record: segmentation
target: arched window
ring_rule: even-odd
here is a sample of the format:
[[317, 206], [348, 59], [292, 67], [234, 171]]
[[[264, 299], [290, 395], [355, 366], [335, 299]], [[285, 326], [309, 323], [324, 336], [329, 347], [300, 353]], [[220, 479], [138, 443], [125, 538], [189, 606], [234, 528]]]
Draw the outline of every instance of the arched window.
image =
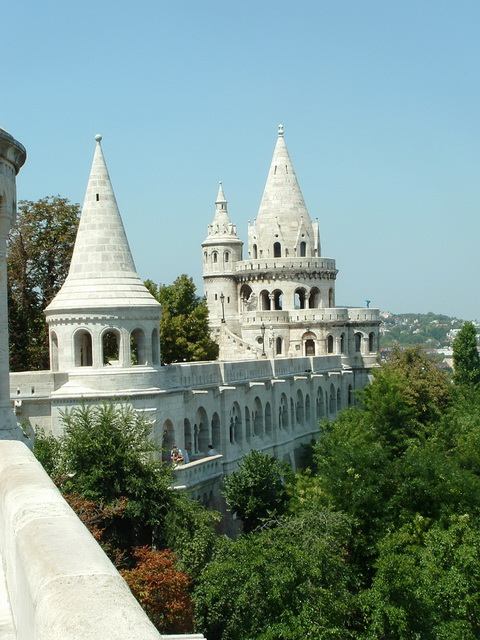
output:
[[85, 330], [80, 330], [75, 333], [74, 339], [75, 361], [75, 366], [79, 367], [82, 366], [92, 366], [92, 337], [89, 331]]
[[224, 256], [224, 262], [227, 263], [229, 262], [229, 252], [227, 251], [225, 251]]
[[305, 257], [306, 255], [306, 243], [303, 241], [302, 241], [299, 248], [300, 250], [300, 257]]
[[282, 337], [277, 337], [276, 340], [276, 353], [277, 355], [281, 355], [282, 353]]
[[374, 352], [375, 350], [375, 335], [373, 332], [369, 334], [369, 352]]
[[271, 438], [272, 436], [272, 417], [271, 406], [269, 402], [267, 402], [265, 406], [265, 433], [266, 437]]
[[345, 334], [343, 333], [341, 334], [340, 345], [340, 350], [341, 354], [344, 354], [345, 352]]
[[255, 409], [252, 415], [254, 423], [254, 435], [258, 437], [263, 437], [264, 428], [263, 415], [263, 409], [261, 401], [257, 396], [254, 402]]
[[269, 292], [264, 290], [260, 293], [261, 309], [262, 310], [269, 310], [271, 309], [271, 305], [269, 293]]
[[331, 307], [335, 306], [334, 305], [334, 299], [333, 292], [333, 288], [330, 288], [329, 291], [329, 302], [328, 306]]
[[332, 335], [329, 335], [327, 338], [327, 352], [328, 354], [332, 354], [334, 351], [334, 339]]
[[282, 310], [282, 291], [278, 290], [277, 290], [273, 292], [274, 300], [274, 309], [277, 310]]
[[274, 253], [274, 257], [277, 258], [281, 257], [281, 245], [279, 242], [275, 242], [273, 246]]
[[295, 309], [303, 309], [305, 308], [306, 298], [306, 293], [305, 289], [301, 288], [297, 288], [295, 291], [294, 296], [294, 303]]
[[143, 365], [147, 364], [146, 344], [144, 331], [141, 329], [135, 329], [131, 334], [130, 340], [131, 362], [132, 365]]
[[317, 287], [313, 287], [310, 291], [309, 302], [309, 308], [318, 308], [320, 305], [320, 292], [318, 288]]
[[255, 243], [252, 248], [253, 254], [253, 259], [257, 259], [258, 255], [258, 251], [257, 246]]
[[219, 450], [221, 445], [220, 424], [219, 414], [215, 412], [212, 417], [211, 424], [211, 428], [212, 434], [211, 443], [214, 449]]
[[362, 338], [362, 334], [360, 333], [356, 333], [355, 336], [355, 352], [360, 353], [361, 351]]
[[218, 259], [218, 255], [217, 252], [213, 252], [212, 255], [213, 263], [217, 263]]
[[102, 360], [104, 365], [108, 365], [114, 363], [118, 363], [119, 359], [120, 347], [120, 336], [117, 330], [107, 330], [102, 337]]

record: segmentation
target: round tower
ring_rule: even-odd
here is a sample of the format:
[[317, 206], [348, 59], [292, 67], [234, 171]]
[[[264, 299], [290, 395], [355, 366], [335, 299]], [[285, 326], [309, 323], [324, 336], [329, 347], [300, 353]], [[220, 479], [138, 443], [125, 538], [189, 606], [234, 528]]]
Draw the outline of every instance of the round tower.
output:
[[[56, 371], [67, 371], [88, 376], [89, 372], [116, 374], [133, 367], [150, 367], [155, 369], [160, 366], [159, 324], [162, 306], [154, 299], [137, 274], [101, 147], [101, 136], [97, 134], [95, 151], [68, 276], [63, 286], [45, 311], [49, 329], [51, 370]], [[122, 383], [117, 375], [119, 385], [129, 385], [127, 378]]]
[[16, 176], [26, 160], [26, 153], [25, 148], [4, 130], [0, 128], [0, 308], [1, 312], [0, 319], [0, 439], [22, 439], [22, 432], [17, 425], [16, 419], [11, 407], [9, 377], [9, 353], [7, 275], [6, 250], [8, 234], [15, 221], [16, 213]]
[[243, 243], [237, 236], [236, 226], [231, 222], [228, 214], [227, 201], [224, 194], [222, 183], [220, 182], [217, 198], [215, 204], [215, 213], [213, 221], [208, 227], [208, 234], [206, 240], [202, 243], [203, 257], [203, 271], [204, 289], [210, 315], [210, 323], [212, 327], [217, 327], [225, 321], [233, 321], [238, 318], [239, 309], [238, 305], [237, 286], [235, 277], [237, 263], [242, 260], [242, 251]]

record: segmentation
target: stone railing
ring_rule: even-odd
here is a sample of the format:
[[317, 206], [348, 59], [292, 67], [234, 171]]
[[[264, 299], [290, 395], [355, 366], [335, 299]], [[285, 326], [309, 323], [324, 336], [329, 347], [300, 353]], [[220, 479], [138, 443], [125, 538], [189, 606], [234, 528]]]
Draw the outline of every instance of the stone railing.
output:
[[[95, 540], [64, 500], [41, 466], [24, 444], [12, 441], [0, 441], [0, 637], [11, 640], [158, 640], [162, 638], [131, 593], [127, 585]], [[167, 637], [172, 638], [204, 638], [201, 634]]]
[[223, 472], [221, 461], [223, 456], [221, 455], [216, 455], [205, 457], [183, 465], [179, 465], [174, 468], [174, 476], [173, 487], [177, 489], [190, 489], [201, 484], [208, 483], [218, 478], [220, 478]]
[[268, 270], [274, 269], [294, 270], [323, 270], [336, 270], [335, 259], [325, 258], [303, 257], [285, 257], [283, 258], [253, 259], [237, 263], [236, 268], [237, 272], [244, 272]]

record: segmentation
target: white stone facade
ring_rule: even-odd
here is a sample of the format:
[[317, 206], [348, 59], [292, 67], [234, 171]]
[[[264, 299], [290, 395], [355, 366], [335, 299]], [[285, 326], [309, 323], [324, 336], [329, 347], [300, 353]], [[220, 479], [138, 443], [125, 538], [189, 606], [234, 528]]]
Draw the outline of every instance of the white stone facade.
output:
[[379, 310], [341, 308], [335, 307], [335, 282], [338, 271], [333, 259], [321, 256], [318, 222], [311, 222], [285, 142], [283, 128], [281, 124], [264, 192], [256, 220], [248, 229], [248, 258], [242, 259], [242, 244], [228, 215], [227, 204], [222, 186], [217, 197], [215, 216], [203, 245], [203, 264], [204, 284], [213, 332], [220, 346], [220, 359], [227, 360], [270, 358], [291, 358], [332, 354], [340, 355], [344, 367], [363, 367], [364, 357], [370, 360], [378, 351]]
[[[222, 185], [217, 196], [215, 216], [202, 247], [204, 255], [204, 279], [214, 335], [220, 342], [221, 358], [216, 362], [160, 365], [158, 330], [161, 308], [137, 276], [101, 148], [99, 135], [68, 279], [46, 311], [50, 331], [51, 371], [11, 374], [11, 395], [19, 423], [42, 426], [46, 432], [61, 433], [60, 413], [82, 402], [129, 402], [153, 421], [157, 440], [164, 445], [166, 460], [173, 443], [189, 449], [191, 462], [176, 469], [175, 487], [188, 489], [193, 497], [217, 506], [222, 477], [235, 469], [244, 454], [256, 448], [297, 465], [303, 446], [318, 434], [320, 419], [333, 416], [354, 401], [354, 391], [366, 385], [370, 369], [376, 365], [379, 310], [336, 308], [334, 286], [337, 272], [334, 259], [321, 257], [318, 224], [310, 221], [286, 148], [281, 130], [259, 214], [249, 233], [249, 259], [242, 260], [243, 244], [229, 218]], [[207, 456], [209, 443], [219, 455]]]

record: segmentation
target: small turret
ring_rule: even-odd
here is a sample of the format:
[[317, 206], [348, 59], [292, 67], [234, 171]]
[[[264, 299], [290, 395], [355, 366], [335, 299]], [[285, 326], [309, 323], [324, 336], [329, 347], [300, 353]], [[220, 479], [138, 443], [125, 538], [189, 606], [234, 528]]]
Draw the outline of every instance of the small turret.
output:
[[237, 263], [242, 260], [242, 252], [243, 242], [238, 238], [236, 227], [231, 221], [228, 214], [227, 201], [224, 194], [222, 183], [220, 182], [217, 198], [215, 202], [215, 213], [213, 221], [208, 227], [208, 234], [206, 240], [202, 243], [203, 255], [203, 269], [204, 289], [210, 313], [211, 326], [217, 325], [227, 318], [237, 316], [238, 310], [235, 276]]

